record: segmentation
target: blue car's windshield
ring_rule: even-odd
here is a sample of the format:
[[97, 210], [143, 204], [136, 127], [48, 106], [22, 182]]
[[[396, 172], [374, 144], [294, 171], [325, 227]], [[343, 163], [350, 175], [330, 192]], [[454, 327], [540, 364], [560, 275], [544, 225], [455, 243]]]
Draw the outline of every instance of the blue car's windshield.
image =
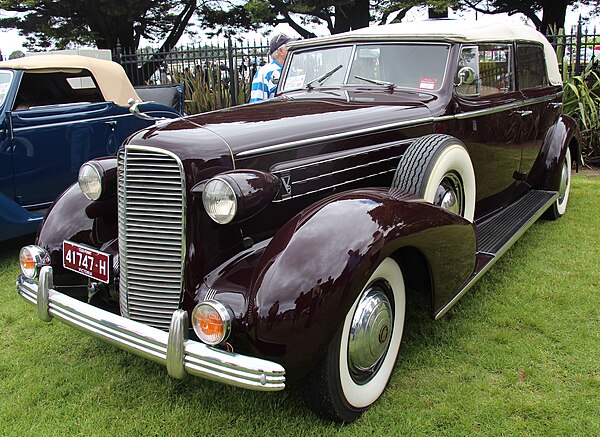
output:
[[3, 106], [7, 95], [10, 88], [10, 85], [12, 81], [13, 75], [12, 71], [4, 70], [0, 70], [0, 107]]

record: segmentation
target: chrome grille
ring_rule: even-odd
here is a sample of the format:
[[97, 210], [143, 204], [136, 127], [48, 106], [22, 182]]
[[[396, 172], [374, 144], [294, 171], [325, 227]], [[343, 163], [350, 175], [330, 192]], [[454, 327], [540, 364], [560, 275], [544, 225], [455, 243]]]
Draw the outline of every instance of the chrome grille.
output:
[[175, 155], [161, 149], [132, 146], [128, 146], [120, 151], [118, 158], [118, 206], [120, 277], [119, 290], [120, 309], [123, 316], [162, 329], [168, 329], [173, 312], [180, 307], [182, 296], [182, 269], [184, 253], [185, 187], [181, 162]]

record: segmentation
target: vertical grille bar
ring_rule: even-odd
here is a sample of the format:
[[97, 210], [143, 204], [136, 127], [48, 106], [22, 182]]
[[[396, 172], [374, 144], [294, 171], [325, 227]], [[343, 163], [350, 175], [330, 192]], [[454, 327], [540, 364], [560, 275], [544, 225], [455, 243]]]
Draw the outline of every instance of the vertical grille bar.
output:
[[182, 165], [178, 157], [165, 150], [146, 147], [128, 146], [119, 153], [118, 177], [119, 181], [118, 202], [120, 278], [119, 289], [121, 314], [125, 317], [162, 329], [168, 329], [173, 312], [180, 307], [182, 296], [183, 261], [185, 253], [185, 186]]

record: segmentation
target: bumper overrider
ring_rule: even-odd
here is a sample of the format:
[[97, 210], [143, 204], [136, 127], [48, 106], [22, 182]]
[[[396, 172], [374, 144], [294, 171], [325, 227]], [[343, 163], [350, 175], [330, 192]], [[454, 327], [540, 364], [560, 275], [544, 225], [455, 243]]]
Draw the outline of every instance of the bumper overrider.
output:
[[282, 390], [285, 386], [285, 370], [281, 365], [265, 360], [224, 351], [187, 338], [189, 325], [187, 312], [178, 309], [172, 316], [169, 332], [163, 331], [92, 306], [68, 296], [53, 289], [53, 275], [51, 267], [46, 266], [41, 269], [38, 281], [28, 279], [22, 275], [17, 280], [17, 292], [26, 300], [37, 307], [38, 317], [48, 323], [52, 318], [56, 318], [76, 328], [133, 353], [166, 366], [169, 375], [175, 378], [182, 378], [188, 374], [248, 389], [264, 391], [273, 391]]

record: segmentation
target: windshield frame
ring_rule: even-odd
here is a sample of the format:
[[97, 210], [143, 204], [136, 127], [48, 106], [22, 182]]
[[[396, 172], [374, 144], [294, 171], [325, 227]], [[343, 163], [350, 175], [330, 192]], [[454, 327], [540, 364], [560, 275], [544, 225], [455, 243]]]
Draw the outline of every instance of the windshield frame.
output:
[[360, 41], [338, 43], [330, 43], [293, 49], [288, 54], [277, 90], [277, 95], [282, 95], [290, 93], [307, 91], [307, 87], [284, 90], [284, 85], [287, 80], [291, 66], [293, 57], [300, 54], [310, 52], [352, 46], [349, 64], [343, 67], [347, 69], [344, 74], [344, 82], [341, 84], [336, 84], [328, 85], [326, 81], [323, 85], [317, 85], [310, 88], [312, 89], [327, 88], [352, 88], [389, 89], [385, 86], [366, 83], [362, 84], [352, 83], [348, 83], [350, 74], [352, 61], [359, 46], [409, 45], [430, 46], [443, 46], [448, 48], [442, 77], [438, 88], [434, 90], [403, 86], [395, 84], [394, 89], [407, 90], [414, 92], [420, 92], [430, 94], [436, 94], [442, 92], [446, 85], [448, 78], [448, 73], [450, 66], [450, 59], [452, 51], [452, 43], [447, 41], [411, 40], [392, 41], [370, 40]]
[[6, 92], [3, 99], [1, 100], [0, 101], [0, 108], [4, 108], [6, 105], [10, 96], [10, 91], [16, 76], [14, 70], [10, 69], [2, 68], [0, 68], [0, 73], [5, 73], [5, 72], [9, 73], [10, 77], [7, 86]]

